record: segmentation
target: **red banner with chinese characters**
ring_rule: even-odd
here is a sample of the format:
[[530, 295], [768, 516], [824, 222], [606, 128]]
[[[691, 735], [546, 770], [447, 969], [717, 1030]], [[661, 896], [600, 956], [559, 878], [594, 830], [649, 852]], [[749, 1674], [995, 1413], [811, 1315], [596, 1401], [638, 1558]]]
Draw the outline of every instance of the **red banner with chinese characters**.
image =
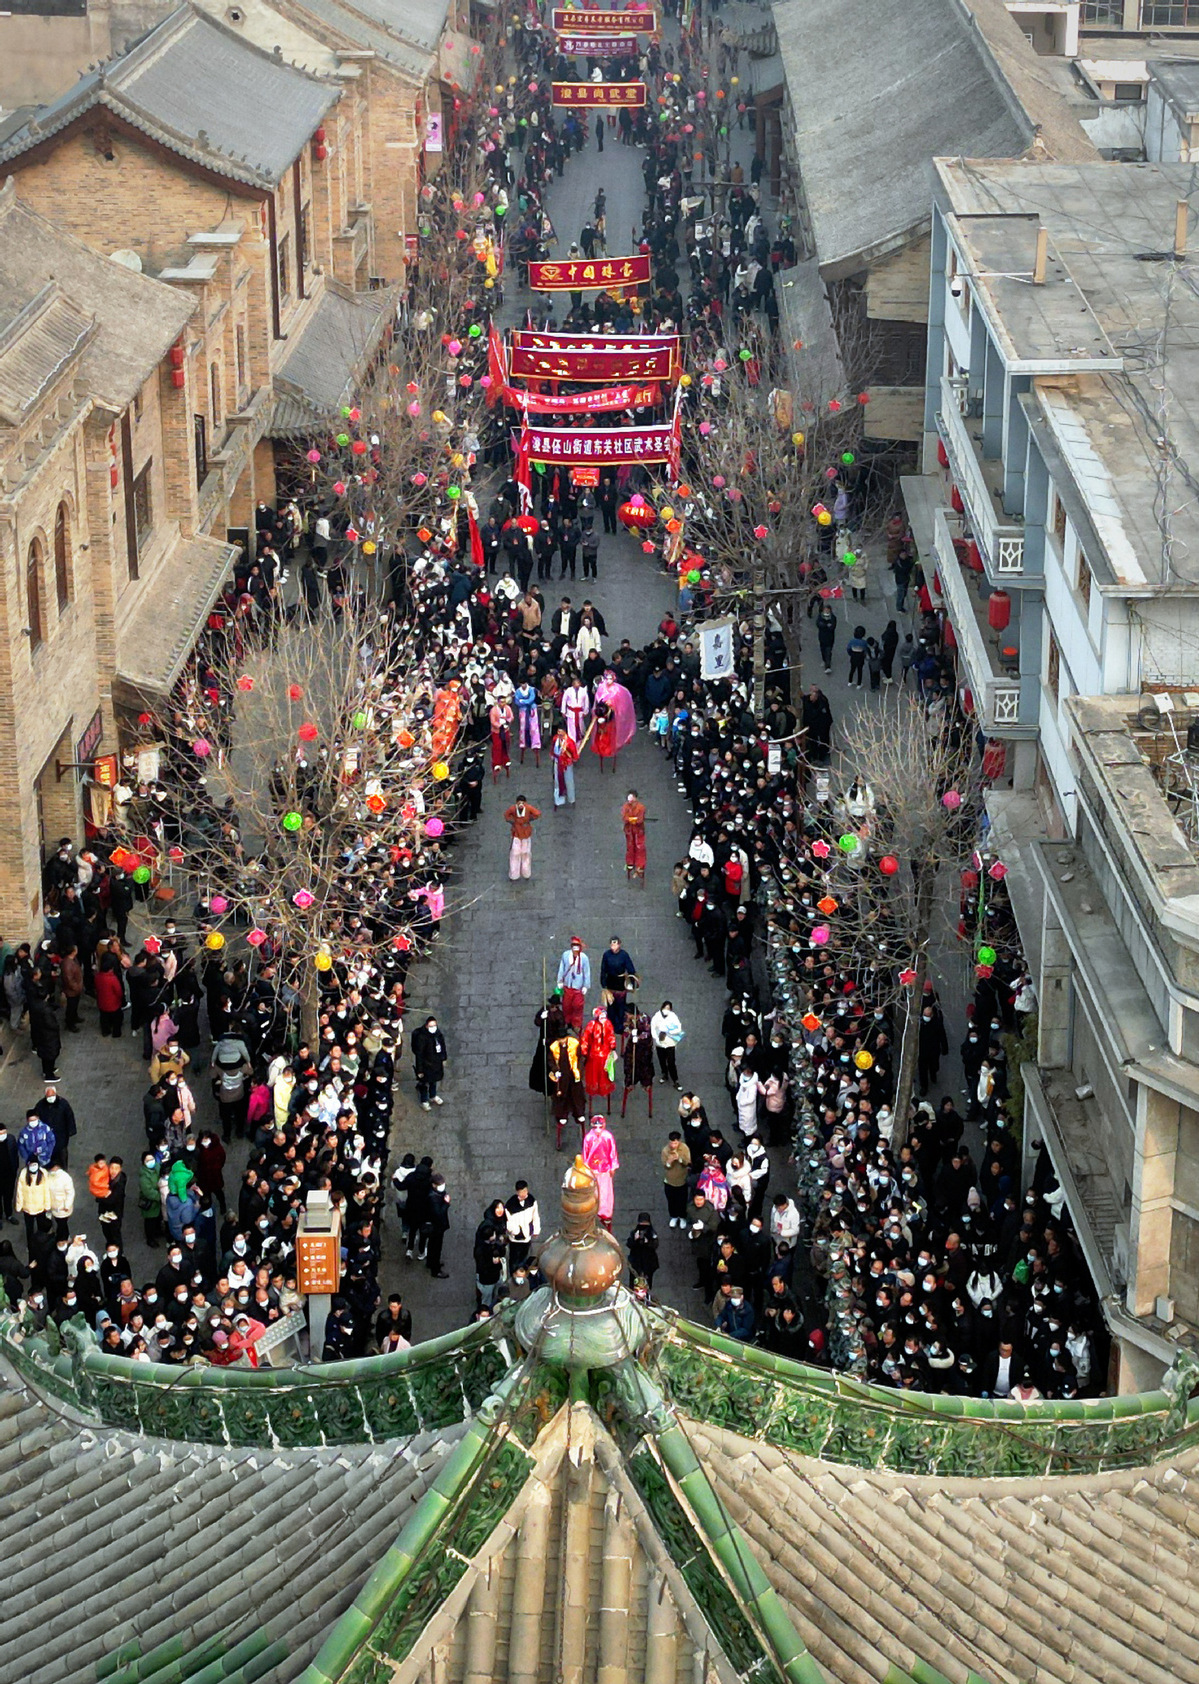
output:
[[552, 28], [559, 33], [617, 34], [631, 31], [653, 34], [657, 32], [657, 18], [654, 10], [597, 11], [555, 8], [552, 13]]
[[671, 461], [675, 450], [675, 430], [671, 422], [658, 425], [613, 429], [563, 429], [545, 428], [532, 424], [526, 425], [524, 446], [531, 461], [576, 465], [592, 465], [599, 463]]
[[613, 385], [630, 381], [675, 380], [680, 366], [680, 339], [674, 335], [608, 336], [554, 335], [519, 329], [513, 333], [508, 376], [541, 380], [562, 380]]
[[530, 393], [507, 386], [504, 392], [506, 402], [540, 413], [581, 413], [620, 409], [654, 407], [662, 402], [661, 386], [655, 382], [645, 384], [628, 384], [580, 393], [557, 395]]
[[595, 59], [616, 58], [635, 55], [638, 49], [637, 36], [631, 35], [595, 36], [581, 33], [561, 36], [557, 43], [559, 52], [567, 56], [579, 55]]
[[609, 287], [635, 286], [648, 283], [651, 275], [651, 257], [647, 254], [616, 258], [599, 258], [529, 262], [529, 287], [535, 291], [599, 289]]
[[646, 87], [642, 81], [616, 82], [556, 82], [551, 83], [553, 107], [576, 109], [586, 107], [610, 109], [623, 108], [643, 108], [646, 103]]

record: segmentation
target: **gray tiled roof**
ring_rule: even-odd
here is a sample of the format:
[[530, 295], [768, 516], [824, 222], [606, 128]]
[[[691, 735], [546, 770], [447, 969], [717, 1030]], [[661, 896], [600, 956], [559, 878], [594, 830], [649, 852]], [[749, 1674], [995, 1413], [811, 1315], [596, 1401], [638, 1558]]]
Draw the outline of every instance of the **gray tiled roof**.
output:
[[[438, 39], [436, 34], [431, 44], [425, 40], [426, 26], [417, 20], [411, 30], [407, 26], [407, 8], [396, 6], [355, 6], [339, 0], [296, 0], [290, 14], [302, 19], [305, 14], [313, 21], [315, 32], [329, 32], [343, 45], [375, 51], [384, 61], [421, 80], [429, 74]], [[445, 0], [440, 0], [441, 15], [445, 13]]]
[[1018, 96], [1013, 87], [1024, 69], [1019, 31], [997, 0], [922, 0], [917, 4], [879, 6], [875, 0], [840, 0], [836, 6], [815, 6], [803, 0], [781, 0], [773, 9], [796, 125], [794, 138], [815, 245], [822, 268], [849, 267], [895, 247], [930, 220], [933, 157], [1017, 157], [1032, 143], [1036, 120], [1058, 155], [1095, 155], [1087, 139], [1062, 110], [1060, 96], [1043, 81]]
[[0, 1363], [0, 1524], [4, 1538], [6, 1614], [0, 1625], [0, 1679], [28, 1684], [91, 1684], [112, 1669], [112, 1655], [124, 1649], [139, 1678], [159, 1677], [151, 1658], [163, 1643], [188, 1657], [212, 1642], [225, 1655], [256, 1629], [286, 1640], [287, 1655], [274, 1660], [268, 1651], [251, 1675], [266, 1684], [289, 1684], [312, 1658], [331, 1625], [352, 1600], [461, 1435], [461, 1427], [375, 1445], [338, 1445], [287, 1452], [181, 1443], [86, 1424], [66, 1410], [44, 1402]]
[[276, 185], [339, 95], [336, 87], [254, 47], [193, 6], [184, 4], [125, 53], [88, 75], [42, 109], [0, 147], [0, 164], [16, 158], [99, 104], [180, 154], [228, 176], [256, 185]]
[[372, 20], [387, 29], [430, 49], [436, 47], [447, 17], [447, 0], [352, 0], [352, 9], [364, 17]]
[[[277, 371], [275, 385], [286, 400], [299, 400], [308, 407], [310, 421], [326, 418], [347, 400], [374, 349], [387, 319], [390, 297], [387, 293], [359, 294], [330, 281], [310, 318], [293, 342], [286, 358]], [[296, 403], [286, 402], [289, 425], [282, 427], [277, 416], [274, 433], [295, 431]]]
[[35, 401], [60, 368], [75, 354], [82, 353], [85, 382], [90, 394], [107, 407], [124, 408], [185, 325], [195, 304], [194, 296], [135, 273], [98, 254], [18, 201], [12, 181], [0, 191], [0, 409], [14, 420]]

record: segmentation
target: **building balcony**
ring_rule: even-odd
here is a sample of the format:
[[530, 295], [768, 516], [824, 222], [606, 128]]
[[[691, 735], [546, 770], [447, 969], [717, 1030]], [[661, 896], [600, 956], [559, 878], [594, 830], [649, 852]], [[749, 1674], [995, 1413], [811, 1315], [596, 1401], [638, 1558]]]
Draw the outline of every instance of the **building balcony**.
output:
[[983, 458], [981, 451], [982, 422], [963, 413], [967, 398], [966, 384], [943, 377], [941, 381], [941, 406], [936, 417], [937, 429], [949, 458], [950, 472], [961, 497], [973, 538], [978, 545], [989, 575], [1002, 584], [1005, 579], [1016, 582], [1024, 573], [1024, 527], [1003, 512], [1001, 499], [1003, 467], [1001, 460]]
[[953, 630], [965, 676], [974, 696], [977, 720], [988, 734], [1025, 736], [1035, 727], [1035, 719], [1022, 717], [1021, 684], [1018, 668], [1018, 643], [1012, 633], [994, 631], [987, 621], [986, 606], [978, 597], [971, 582], [979, 575], [967, 573], [959, 562], [950, 525], [951, 511], [941, 506], [935, 510], [933, 521], [933, 549], [943, 602]]

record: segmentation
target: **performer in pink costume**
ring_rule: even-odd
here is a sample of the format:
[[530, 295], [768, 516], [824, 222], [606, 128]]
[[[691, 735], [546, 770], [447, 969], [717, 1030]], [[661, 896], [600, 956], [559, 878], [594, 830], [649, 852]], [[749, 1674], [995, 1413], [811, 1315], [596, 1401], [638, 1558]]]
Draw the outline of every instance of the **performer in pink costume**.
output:
[[582, 1155], [585, 1163], [595, 1177], [598, 1185], [600, 1219], [610, 1227], [614, 1204], [614, 1174], [620, 1166], [616, 1142], [603, 1116], [594, 1116], [582, 1145]]

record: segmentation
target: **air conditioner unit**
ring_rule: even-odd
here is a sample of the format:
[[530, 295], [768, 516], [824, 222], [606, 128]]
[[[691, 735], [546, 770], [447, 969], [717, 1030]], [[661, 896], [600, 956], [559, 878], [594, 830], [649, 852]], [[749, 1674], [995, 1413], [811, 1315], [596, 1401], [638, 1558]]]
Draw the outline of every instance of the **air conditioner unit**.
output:
[[1173, 1322], [1175, 1314], [1175, 1300], [1160, 1294], [1155, 1300], [1155, 1314], [1158, 1320], [1168, 1325]]

